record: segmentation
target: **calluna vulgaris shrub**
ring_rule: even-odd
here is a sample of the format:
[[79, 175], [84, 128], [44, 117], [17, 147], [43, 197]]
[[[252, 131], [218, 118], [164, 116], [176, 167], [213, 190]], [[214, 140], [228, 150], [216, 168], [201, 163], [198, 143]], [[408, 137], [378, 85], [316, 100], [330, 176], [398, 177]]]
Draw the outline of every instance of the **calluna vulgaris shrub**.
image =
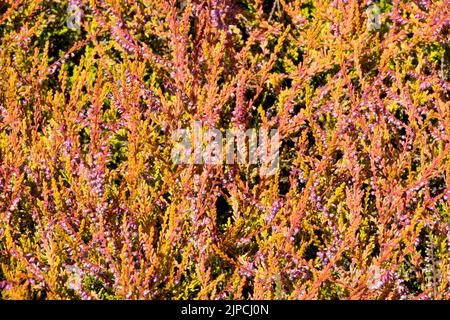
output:
[[[77, 1], [3, 0], [0, 5], [0, 297], [8, 299], [448, 299], [450, 275], [450, 0], [387, 1], [325, 0], [123, 0], [81, 0]], [[201, 121], [203, 129], [256, 128], [277, 129], [280, 137], [280, 163], [276, 175], [260, 175], [259, 164], [175, 164], [171, 159], [174, 130], [189, 127], [193, 121]]]

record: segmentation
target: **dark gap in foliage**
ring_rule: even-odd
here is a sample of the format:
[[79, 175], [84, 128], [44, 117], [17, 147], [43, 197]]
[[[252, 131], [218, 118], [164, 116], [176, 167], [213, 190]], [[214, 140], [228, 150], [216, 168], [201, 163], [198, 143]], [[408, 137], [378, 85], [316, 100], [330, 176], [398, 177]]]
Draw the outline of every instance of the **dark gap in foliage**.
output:
[[430, 232], [426, 229], [428, 228], [422, 228], [419, 234], [419, 242], [417, 246], [416, 245], [417, 252], [419, 252], [423, 258], [425, 257], [426, 241], [427, 236], [429, 233]]
[[377, 209], [375, 204], [376, 198], [374, 193], [374, 189], [372, 189], [368, 183], [363, 183], [363, 189], [366, 190], [365, 193], [365, 195], [362, 200], [363, 206], [364, 207], [366, 211], [372, 211], [372, 212]]
[[419, 167], [421, 163], [419, 155], [415, 155], [417, 156], [413, 157], [411, 165], [411, 170], [412, 172], [416, 172], [417, 168], [419, 168]]
[[[47, 290], [43, 289], [44, 290], [36, 289], [31, 291], [31, 295], [30, 300], [46, 300], [47, 298]], [[29, 286], [31, 286], [30, 284]]]
[[261, 42], [259, 41], [255, 41], [250, 47], [250, 51], [251, 51], [253, 55], [262, 55], [263, 53], [261, 46]]
[[431, 70], [430, 65], [427, 65], [423, 66], [423, 68], [422, 73], [426, 76], [432, 76], [432, 68]]
[[269, 119], [276, 111], [276, 107], [277, 97], [275, 93], [271, 90], [267, 91], [265, 91], [259, 95], [255, 101], [254, 105], [255, 107], [262, 106], [263, 108], [266, 112], [266, 115]]
[[213, 255], [210, 260], [211, 260], [211, 268], [213, 272], [213, 276], [217, 277], [224, 273], [227, 274], [232, 274], [233, 270], [229, 263], [220, 257], [216, 255]]
[[403, 127], [401, 127], [398, 129], [399, 137], [400, 140], [403, 140], [406, 135], [406, 128], [402, 126]]
[[[49, 50], [48, 54], [50, 58], [58, 59], [62, 57], [63, 53], [69, 51], [79, 39], [83, 39], [87, 37], [86, 31], [82, 28], [78, 31], [73, 31], [68, 29], [65, 24], [65, 20], [67, 16], [67, 8], [59, 7], [55, 13], [54, 12], [55, 16], [60, 18], [62, 20], [54, 21], [54, 24], [47, 25], [47, 27], [38, 39], [39, 47], [44, 48], [46, 42], [49, 41]], [[64, 27], [60, 28], [62, 24]]]
[[444, 79], [445, 80], [450, 80], [450, 43], [445, 43], [442, 45], [444, 50], [443, 61], [442, 61], [444, 65], [443, 64], [442, 68], [444, 71], [444, 75], [443, 73]]
[[[380, 245], [379, 241], [375, 241], [373, 247], [371, 256], [374, 257], [375, 257], [379, 256], [381, 251], [380, 249]], [[376, 235], [376, 231], [377, 229], [375, 225], [372, 221], [369, 221], [370, 231], [372, 231], [373, 234]]]
[[[282, 52], [280, 58], [276, 60], [272, 68], [272, 72], [278, 74], [286, 74], [285, 66], [282, 57], [283, 59], [284, 54]], [[282, 47], [285, 48], [285, 47], [286, 46]]]
[[[102, 113], [104, 113], [108, 111], [111, 107], [111, 99], [107, 98], [105, 98], [103, 102], [102, 109]], [[117, 113], [117, 110], [116, 111]]]
[[301, 180], [298, 185], [297, 192], [299, 192], [299, 193], [303, 191], [305, 189], [306, 185], [306, 181], [302, 182]]
[[112, 286], [112, 282], [113, 275], [109, 272], [105, 272], [100, 274], [98, 278], [91, 275], [89, 275], [83, 280], [83, 285], [87, 290], [91, 290], [97, 294], [101, 299], [111, 300], [112, 299], [116, 299]]
[[164, 200], [168, 203], [171, 203], [171, 194], [168, 192], [164, 192], [162, 196]]
[[344, 154], [343, 153], [341, 150], [335, 150], [334, 153], [334, 161], [336, 162], [342, 159]]
[[272, 10], [273, 6], [274, 6], [275, 2], [274, 0], [263, 0], [262, 3], [262, 7], [264, 14], [269, 15]]
[[435, 118], [431, 118], [430, 120], [429, 118], [429, 121], [431, 125], [432, 128], [436, 128], [439, 124], [439, 120]]
[[81, 129], [79, 133], [79, 142], [82, 149], [82, 151], [86, 151], [87, 147], [88, 144], [89, 146], [90, 140], [90, 136], [88, 132], [86, 127], [85, 127]]
[[410, 173], [411, 172], [407, 169], [409, 168], [405, 168], [402, 172], [400, 176], [401, 180], [403, 181], [407, 181], [408, 177]]
[[[436, 259], [437, 261], [439, 247], [435, 245], [434, 244], [433, 248], [430, 242], [430, 234], [435, 234], [434, 230], [430, 229], [430, 227], [424, 227], [420, 232], [418, 237], [419, 241], [419, 242], [416, 248], [417, 252], [419, 252], [421, 256], [424, 260], [425, 262], [428, 261], [430, 265], [431, 264], [433, 263], [432, 259], [434, 256], [435, 263], [437, 263]], [[434, 249], [434, 253], [433, 251], [432, 249]], [[433, 253], [433, 257], [431, 256]], [[428, 270], [431, 271], [433, 270]]]
[[149, 33], [151, 34], [146, 34], [146, 38], [147, 38], [145, 42], [149, 47], [153, 53], [160, 55], [163, 55], [169, 52], [169, 48], [167, 46], [167, 39], [165, 39], [159, 36]]
[[318, 72], [311, 77], [310, 79], [310, 83], [315, 89], [325, 86], [327, 83], [327, 77], [335, 75], [340, 69], [339, 65], [334, 65], [329, 69], [324, 71]]
[[[393, 84], [393, 81], [391, 77], [390, 76], [386, 76], [385, 78], [384, 76], [383, 83], [386, 87], [391, 88]], [[386, 94], [385, 92], [382, 93]], [[384, 96], [385, 97], [388, 95]]]
[[[398, 151], [402, 149], [401, 143], [400, 136], [396, 136], [392, 135], [389, 138], [389, 145], [392, 146], [393, 150], [397, 150]], [[403, 129], [404, 131], [404, 128], [403, 128], [398, 131], [400, 131], [399, 134], [401, 134], [401, 130]]]
[[309, 120], [306, 120], [304, 125], [303, 127], [306, 131], [307, 129], [307, 137], [308, 145], [307, 150], [311, 150], [315, 145], [315, 138], [309, 122]]
[[27, 235], [32, 234], [36, 231], [36, 227], [32, 213], [32, 211], [29, 205], [25, 200], [26, 199], [21, 199], [17, 205], [17, 208], [14, 210], [16, 214], [11, 215], [12, 219], [11, 221], [11, 225], [16, 225], [18, 228], [18, 233], [22, 235]]
[[[120, 50], [113, 46], [114, 47], [112, 47], [105, 51], [111, 59], [115, 61], [118, 64], [123, 64], [124, 62], [123, 54]], [[111, 41], [112, 41], [112, 39], [108, 39]]]
[[38, 186], [38, 182], [28, 178], [28, 174], [27, 176], [26, 174], [24, 182], [25, 184], [29, 189], [29, 195], [33, 197], [40, 198], [42, 194], [42, 192], [40, 188], [40, 186]]
[[254, 186], [258, 185], [262, 180], [262, 177], [260, 177], [259, 172], [259, 164], [252, 164], [248, 166], [248, 172], [251, 172], [252, 174], [249, 179], [249, 185]]
[[410, 124], [409, 123], [409, 117], [404, 108], [396, 108], [394, 112], [394, 116], [399, 120], [403, 122], [406, 125]]
[[80, 49], [73, 52], [70, 57], [66, 60], [66, 64], [68, 65], [67, 69], [68, 73], [68, 84], [70, 84], [71, 85], [67, 87], [69, 93], [70, 88], [72, 88], [71, 83], [72, 85], [71, 81], [75, 71], [75, 67], [80, 65], [81, 60], [83, 56], [83, 50]]
[[314, 14], [314, 8], [315, 10], [314, 1], [312, 0], [306, 2], [301, 4], [300, 8], [302, 9], [306, 9], [307, 13], [307, 18], [309, 19], [313, 18]]
[[346, 252], [343, 252], [340, 257], [340, 258], [337, 263], [337, 265], [341, 267], [346, 271], [350, 271], [351, 263], [352, 263], [352, 259], [351, 258], [347, 256]]
[[286, 90], [291, 88], [292, 86], [292, 79], [287, 77], [286, 77], [282, 79], [280, 85], [281, 89]]
[[441, 194], [445, 191], [446, 186], [446, 182], [444, 174], [433, 178], [430, 178], [428, 182], [428, 185], [430, 192], [431, 197], [435, 197]]
[[[317, 256], [318, 250], [318, 246], [313, 242], [311, 242], [306, 249], [303, 256], [305, 260], [314, 260]], [[299, 241], [298, 245], [300, 245], [301, 241]]]
[[296, 102], [293, 106], [293, 113], [294, 115], [299, 114], [302, 109], [306, 109], [306, 105], [302, 98], [296, 98]]
[[[6, 278], [4, 273], [3, 268], [0, 268], [0, 282], [6, 281]], [[2, 255], [4, 254], [0, 255], [0, 265], [6, 263], [7, 263], [6, 255]], [[2, 252], [6, 249], [3, 247], [3, 243], [4, 242], [0, 243], [0, 252], [4, 253]], [[0, 290], [0, 299], [2, 300], [3, 296], [2, 294], [3, 290]]]
[[228, 221], [228, 220], [232, 218], [233, 212], [232, 207], [228, 202], [224, 195], [220, 195], [217, 199], [215, 204], [216, 208], [216, 223], [219, 230], [223, 232], [225, 230], [224, 228]]
[[360, 64], [363, 75], [372, 76], [374, 77], [378, 75], [378, 71], [377, 67], [379, 62], [380, 57], [380, 53], [377, 52], [373, 52], [368, 54], [364, 54], [360, 59]]
[[357, 77], [355, 77], [351, 79], [351, 83], [354, 91], [356, 92], [360, 92], [362, 87], [361, 85], [361, 81], [359, 80], [362, 80]]
[[337, 284], [329, 280], [327, 280], [321, 284], [318, 294], [319, 294], [319, 299], [332, 300], [337, 300], [341, 297], [340, 296], [345, 294], [344, 289]]
[[240, 31], [243, 43], [247, 42], [247, 41], [249, 37], [249, 33], [245, 25], [242, 25], [240, 22], [236, 24], [236, 26]]
[[414, 82], [415, 80], [415, 79], [412, 75], [408, 74], [406, 74], [404, 78], [404, 80], [403, 84], [407, 83], [408, 82]]
[[303, 63], [304, 59], [305, 52], [304, 48], [300, 47], [298, 47], [292, 48], [289, 41], [286, 41], [283, 46], [283, 50], [280, 54], [280, 60], [281, 60], [285, 57], [286, 57], [296, 66], [297, 66], [302, 63]]
[[292, 167], [293, 161], [295, 154], [293, 150], [295, 150], [296, 144], [292, 139], [283, 139], [281, 143], [280, 149], [280, 158], [283, 159], [280, 163], [278, 186], [279, 194], [282, 195], [286, 195], [289, 191], [291, 186], [289, 176], [290, 178], [290, 172]]
[[248, 87], [245, 89], [244, 98], [245, 96], [245, 101], [248, 101], [254, 98], [256, 93], [256, 90], [253, 88]]
[[246, 283], [243, 288], [242, 293], [243, 297], [248, 298], [252, 296], [254, 291], [253, 288], [254, 288], [253, 281], [254, 280], [251, 280], [247, 279]]
[[9, 3], [3, 2], [4, 3], [0, 3], [0, 14], [5, 14], [10, 7]]
[[419, 280], [417, 276], [417, 275], [419, 271], [415, 269], [411, 262], [411, 256], [409, 253], [405, 258], [407, 263], [402, 263], [403, 272], [407, 274], [403, 281], [404, 284], [410, 293], [410, 294], [414, 295], [418, 295], [422, 293], [423, 291], [420, 286]]

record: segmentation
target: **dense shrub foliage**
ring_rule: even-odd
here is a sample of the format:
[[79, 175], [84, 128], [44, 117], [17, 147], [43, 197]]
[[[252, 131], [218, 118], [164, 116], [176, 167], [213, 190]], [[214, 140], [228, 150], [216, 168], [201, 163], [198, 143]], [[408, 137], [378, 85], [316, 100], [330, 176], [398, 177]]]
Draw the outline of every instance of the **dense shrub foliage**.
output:
[[[450, 4], [449, 0], [380, 1], [380, 16], [371, 16], [370, 1], [344, 0], [209, 0], [82, 0], [76, 1], [8, 0], [0, 2], [0, 297], [8, 299], [448, 299], [450, 275]], [[260, 176], [257, 165], [175, 165], [171, 160], [172, 132], [187, 126], [198, 120], [206, 128], [276, 128], [280, 135], [280, 167], [274, 176]], [[79, 8], [82, 16], [74, 16], [70, 8]]]

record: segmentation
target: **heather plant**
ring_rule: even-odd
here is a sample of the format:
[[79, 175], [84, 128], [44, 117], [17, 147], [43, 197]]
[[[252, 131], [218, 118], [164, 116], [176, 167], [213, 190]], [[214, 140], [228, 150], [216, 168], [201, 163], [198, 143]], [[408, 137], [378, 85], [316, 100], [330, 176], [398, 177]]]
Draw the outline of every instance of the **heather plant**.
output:
[[[0, 3], [0, 293], [1, 299], [450, 299], [450, 0], [374, 1], [340, 0], [72, 0], [68, 1], [6, 0]], [[173, 134], [195, 122], [201, 123], [201, 131], [239, 129], [276, 130], [279, 136], [279, 166], [274, 175], [262, 175], [258, 163], [177, 163], [172, 160]]]

